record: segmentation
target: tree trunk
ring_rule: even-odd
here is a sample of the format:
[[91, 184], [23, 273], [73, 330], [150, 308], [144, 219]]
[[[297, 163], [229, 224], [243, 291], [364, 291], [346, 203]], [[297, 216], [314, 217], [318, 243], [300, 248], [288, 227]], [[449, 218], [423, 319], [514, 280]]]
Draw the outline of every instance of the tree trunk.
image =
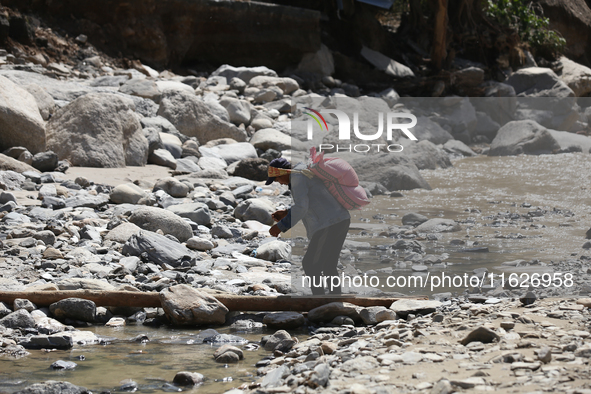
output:
[[431, 58], [433, 66], [437, 70], [441, 70], [443, 62], [447, 56], [447, 39], [446, 37], [448, 20], [447, 9], [448, 0], [433, 0], [436, 8], [432, 47], [431, 52]]

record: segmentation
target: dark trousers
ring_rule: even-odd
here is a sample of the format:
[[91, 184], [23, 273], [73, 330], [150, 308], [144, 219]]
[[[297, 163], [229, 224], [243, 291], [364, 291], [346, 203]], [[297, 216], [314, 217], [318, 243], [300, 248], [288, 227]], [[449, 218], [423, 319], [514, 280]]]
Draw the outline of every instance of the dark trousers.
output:
[[[325, 291], [322, 282], [322, 276], [338, 276], [337, 266], [340, 253], [349, 229], [350, 219], [348, 219], [323, 229], [319, 230], [313, 235], [302, 262], [305, 275], [311, 277], [312, 281], [311, 288], [313, 295], [324, 295]], [[331, 291], [332, 294], [341, 294], [340, 287]]]

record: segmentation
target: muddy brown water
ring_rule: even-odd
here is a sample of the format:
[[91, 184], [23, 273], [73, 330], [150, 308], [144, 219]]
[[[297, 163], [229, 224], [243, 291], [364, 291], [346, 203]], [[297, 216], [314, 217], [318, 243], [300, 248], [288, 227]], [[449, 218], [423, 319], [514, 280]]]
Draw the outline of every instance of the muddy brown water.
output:
[[[508, 268], [500, 265], [506, 261], [538, 259], [543, 264], [577, 257], [583, 253], [584, 233], [591, 225], [591, 155], [579, 154], [505, 157], [480, 157], [455, 160], [453, 168], [421, 172], [434, 190], [407, 190], [401, 198], [378, 196], [364, 210], [353, 213], [354, 230], [350, 231], [350, 239], [387, 247], [397, 240], [386, 237], [373, 237], [366, 235], [392, 225], [401, 225], [401, 217], [408, 212], [416, 212], [431, 218], [447, 218], [461, 221], [463, 229], [459, 232], [443, 234], [437, 241], [425, 241], [427, 253], [447, 256], [440, 267], [433, 267], [431, 271], [462, 274], [483, 267], [499, 273]], [[16, 360], [0, 356], [0, 392], [13, 392], [29, 384], [47, 380], [65, 380], [88, 388], [95, 392], [118, 390], [124, 380], [131, 379], [139, 384], [139, 392], [164, 392], [178, 390], [168, 385], [178, 371], [201, 372], [206, 378], [205, 384], [189, 391], [204, 393], [219, 393], [257, 379], [254, 364], [269, 353], [263, 350], [245, 351], [245, 359], [236, 365], [225, 366], [214, 362], [212, 356], [216, 347], [193, 342], [199, 330], [129, 326], [119, 329], [95, 327], [89, 329], [103, 337], [112, 338], [108, 345], [75, 346], [72, 350], [51, 352], [33, 351], [29, 356]], [[404, 256], [390, 256], [383, 250], [372, 249], [355, 252], [355, 266], [364, 272], [392, 267], [394, 263], [383, 264], [384, 256], [393, 258], [394, 262], [404, 261]], [[72, 371], [53, 371], [49, 366], [58, 359], [74, 361], [79, 365]], [[531, 221], [503, 219], [513, 213], [522, 215], [538, 210], [544, 212], [542, 216], [532, 216]], [[489, 253], [464, 253], [461, 248], [486, 245]], [[127, 341], [139, 334], [147, 334], [151, 341], [144, 344]], [[256, 342], [267, 332], [251, 334], [232, 333]], [[409, 274], [411, 268], [397, 265], [390, 275]], [[427, 294], [427, 289], [404, 289], [407, 294]], [[447, 291], [458, 293], [463, 289], [439, 288], [431, 293]], [[466, 245], [456, 246], [450, 244], [451, 240], [462, 240]], [[84, 362], [77, 358], [84, 354]], [[230, 333], [226, 328], [219, 332]], [[401, 291], [387, 288], [382, 290]]]

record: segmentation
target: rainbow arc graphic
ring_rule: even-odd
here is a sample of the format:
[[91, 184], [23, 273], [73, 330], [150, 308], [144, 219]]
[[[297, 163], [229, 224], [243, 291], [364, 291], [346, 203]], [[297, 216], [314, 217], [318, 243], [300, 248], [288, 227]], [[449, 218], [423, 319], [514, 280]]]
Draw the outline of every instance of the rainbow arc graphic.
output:
[[[328, 133], [328, 127], [326, 122], [323, 116], [317, 111], [308, 107], [303, 108], [314, 113], [315, 115], [312, 114], [307, 112], [302, 112], [305, 114], [309, 116], [315, 120], [318, 124], [321, 130], [322, 130], [322, 125], [320, 122], [321, 119]], [[320, 119], [318, 119], [319, 116]]]

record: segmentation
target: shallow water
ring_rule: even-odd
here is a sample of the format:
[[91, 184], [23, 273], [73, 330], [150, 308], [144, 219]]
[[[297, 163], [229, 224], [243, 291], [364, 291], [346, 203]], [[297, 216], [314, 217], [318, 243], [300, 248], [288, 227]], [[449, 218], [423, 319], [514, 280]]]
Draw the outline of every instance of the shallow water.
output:
[[[538, 260], [543, 264], [575, 258], [582, 253], [585, 233], [591, 226], [591, 154], [561, 154], [557, 155], [499, 157], [480, 156], [453, 161], [454, 168], [421, 171], [422, 176], [428, 181], [433, 190], [418, 189], [404, 192], [402, 198], [376, 196], [368, 207], [353, 213], [355, 222], [379, 226], [401, 225], [401, 217], [410, 212], [416, 212], [431, 218], [444, 218], [458, 220], [462, 225], [462, 231], [442, 234], [440, 239], [426, 242], [426, 252], [434, 255], [449, 254], [443, 267], [434, 268], [435, 273], [444, 271], [451, 274], [471, 273], [476, 268], [486, 268], [491, 272], [501, 272], [501, 263], [516, 260]], [[380, 261], [384, 255], [372, 250], [360, 253], [354, 265], [363, 271], [384, 268]], [[396, 241], [385, 237], [370, 238], [364, 237], [362, 231], [351, 231], [351, 240], [369, 242], [373, 245], [388, 245]], [[469, 253], [459, 251], [463, 248], [488, 246], [489, 253]], [[424, 294], [462, 289], [440, 288], [433, 292], [422, 289], [408, 289], [410, 294]], [[522, 215], [541, 210], [542, 216], [534, 216], [529, 220], [524, 220]], [[395, 274], [411, 273], [410, 266], [404, 269], [395, 266]], [[450, 240], [462, 240], [466, 244], [457, 246], [450, 244]], [[511, 214], [521, 214], [521, 219], [511, 221]], [[386, 287], [385, 291], [402, 291]], [[405, 260], [401, 257], [394, 260]]]
[[[85, 387], [96, 393], [106, 391], [120, 391], [121, 385], [129, 378], [138, 384], [138, 392], [168, 392], [181, 391], [179, 387], [172, 386], [172, 381], [176, 373], [182, 371], [198, 372], [205, 376], [205, 384], [192, 388], [182, 387], [183, 391], [206, 393], [219, 393], [256, 380], [256, 369], [253, 365], [269, 353], [261, 349], [254, 351], [245, 350], [243, 345], [234, 345], [244, 349], [244, 359], [237, 364], [226, 365], [213, 362], [213, 354], [218, 346], [200, 343], [196, 336], [202, 330], [159, 328], [150, 328], [143, 326], [127, 326], [122, 328], [94, 327], [87, 329], [108, 340], [106, 345], [76, 345], [70, 350], [47, 352], [39, 350], [30, 350], [30, 355], [17, 360], [0, 357], [0, 392], [14, 392], [28, 385], [48, 380], [62, 380]], [[75, 369], [66, 371], [54, 370], [49, 366], [57, 360], [73, 361], [78, 365]], [[222, 329], [217, 332], [238, 335], [250, 341], [257, 342], [269, 332], [257, 334], [247, 334], [232, 332]], [[151, 339], [148, 343], [130, 342], [131, 338], [144, 333]], [[84, 360], [80, 361], [80, 356], [84, 356]]]

